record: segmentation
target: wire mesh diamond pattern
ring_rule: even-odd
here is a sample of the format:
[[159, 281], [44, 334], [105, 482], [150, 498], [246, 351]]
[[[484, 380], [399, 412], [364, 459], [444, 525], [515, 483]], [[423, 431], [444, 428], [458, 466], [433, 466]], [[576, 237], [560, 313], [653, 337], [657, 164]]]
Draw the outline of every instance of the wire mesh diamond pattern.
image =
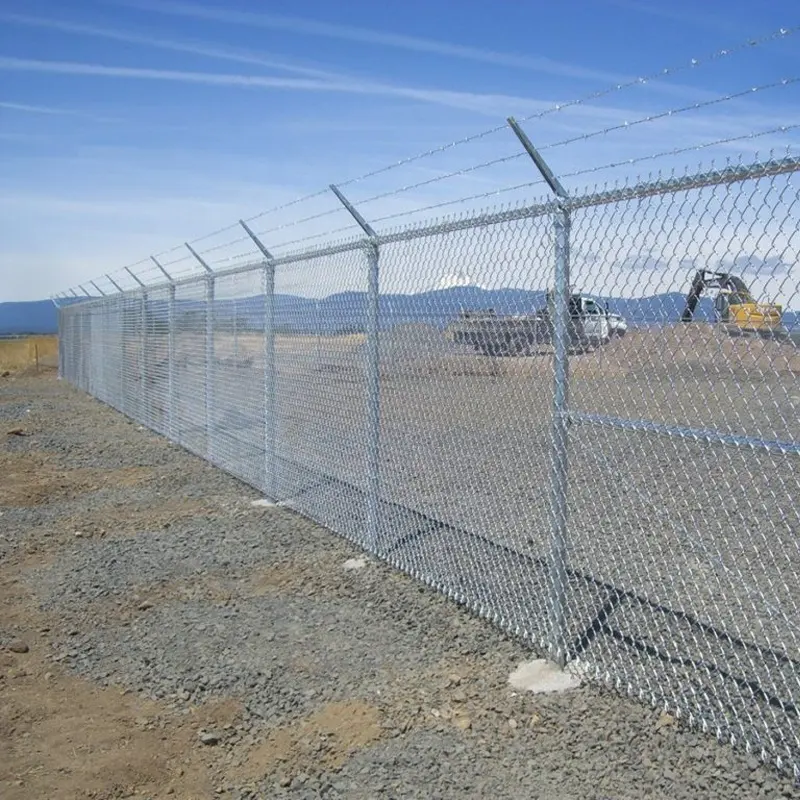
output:
[[[676, 713], [789, 769], [800, 770], [800, 412], [796, 266], [800, 245], [797, 225], [799, 160], [782, 159], [701, 172], [441, 219], [331, 244], [309, 242], [308, 249], [60, 307], [61, 373], [69, 382], [464, 604], [562, 661], [583, 663], [590, 676]], [[557, 459], [559, 430], [566, 436], [568, 461]]]

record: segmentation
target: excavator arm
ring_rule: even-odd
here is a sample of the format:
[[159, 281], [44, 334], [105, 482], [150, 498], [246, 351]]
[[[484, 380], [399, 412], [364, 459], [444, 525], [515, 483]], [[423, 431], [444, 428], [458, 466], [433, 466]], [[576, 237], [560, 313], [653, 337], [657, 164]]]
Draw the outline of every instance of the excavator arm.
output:
[[742, 279], [729, 273], [717, 272], [706, 270], [698, 270], [694, 276], [681, 319], [682, 322], [691, 322], [701, 295], [708, 289], [720, 289], [735, 292], [740, 303], [756, 304], [757, 302]]
[[705, 270], [698, 270], [694, 275], [681, 318], [681, 322], [692, 322], [700, 298], [707, 289], [719, 289], [726, 293], [724, 315], [721, 320], [744, 332], [752, 331], [773, 336], [783, 332], [781, 307], [773, 304], [761, 304], [753, 296], [745, 282], [737, 276], [728, 273]]
[[707, 287], [706, 270], [698, 270], [693, 278], [689, 294], [687, 295], [685, 307], [681, 317], [681, 322], [691, 322], [693, 318], [697, 305], [701, 296]]

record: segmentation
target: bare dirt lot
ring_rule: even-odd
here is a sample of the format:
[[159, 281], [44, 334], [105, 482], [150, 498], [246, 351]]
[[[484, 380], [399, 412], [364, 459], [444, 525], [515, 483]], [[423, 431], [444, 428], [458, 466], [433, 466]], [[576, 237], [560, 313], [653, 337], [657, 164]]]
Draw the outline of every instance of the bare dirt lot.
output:
[[800, 798], [790, 779], [746, 754], [685, 726], [669, 714], [592, 685], [561, 696], [519, 695], [506, 683], [509, 673], [532, 652], [411, 579], [369, 558], [360, 570], [343, 567], [362, 553], [332, 533], [282, 507], [253, 507], [257, 492], [49, 375], [14, 374], [0, 380], [0, 796], [11, 800], [35, 798], [210, 797], [251, 798], [594, 798]]

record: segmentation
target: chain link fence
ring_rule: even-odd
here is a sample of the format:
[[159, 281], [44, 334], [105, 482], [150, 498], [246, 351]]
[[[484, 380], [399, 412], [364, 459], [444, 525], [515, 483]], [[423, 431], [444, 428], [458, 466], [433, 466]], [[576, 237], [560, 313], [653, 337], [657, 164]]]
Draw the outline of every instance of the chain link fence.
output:
[[[671, 711], [800, 775], [800, 352], [797, 348], [798, 159], [786, 158], [596, 192], [565, 194], [555, 182], [553, 200], [376, 233], [342, 197], [364, 232], [343, 241], [276, 257], [246, 228], [265, 257], [257, 262], [61, 306], [61, 374], [66, 380], [264, 492], [266, 496], [312, 518], [536, 646], [559, 663], [579, 664], [585, 675]], [[467, 271], [472, 283], [432, 290], [442, 273]]]

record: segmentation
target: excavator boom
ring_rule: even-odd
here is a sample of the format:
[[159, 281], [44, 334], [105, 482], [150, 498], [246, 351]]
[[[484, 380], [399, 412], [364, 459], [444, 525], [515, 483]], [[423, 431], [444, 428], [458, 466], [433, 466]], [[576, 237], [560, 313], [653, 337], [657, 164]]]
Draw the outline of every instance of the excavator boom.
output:
[[728, 325], [731, 332], [746, 333], [754, 332], [760, 334], [779, 335], [785, 332], [782, 323], [782, 308], [774, 304], [762, 304], [756, 300], [743, 280], [739, 277], [729, 273], [706, 270], [698, 270], [694, 275], [681, 318], [681, 322], [691, 322], [702, 294], [709, 289], [718, 289], [719, 293], [714, 304], [717, 320]]

